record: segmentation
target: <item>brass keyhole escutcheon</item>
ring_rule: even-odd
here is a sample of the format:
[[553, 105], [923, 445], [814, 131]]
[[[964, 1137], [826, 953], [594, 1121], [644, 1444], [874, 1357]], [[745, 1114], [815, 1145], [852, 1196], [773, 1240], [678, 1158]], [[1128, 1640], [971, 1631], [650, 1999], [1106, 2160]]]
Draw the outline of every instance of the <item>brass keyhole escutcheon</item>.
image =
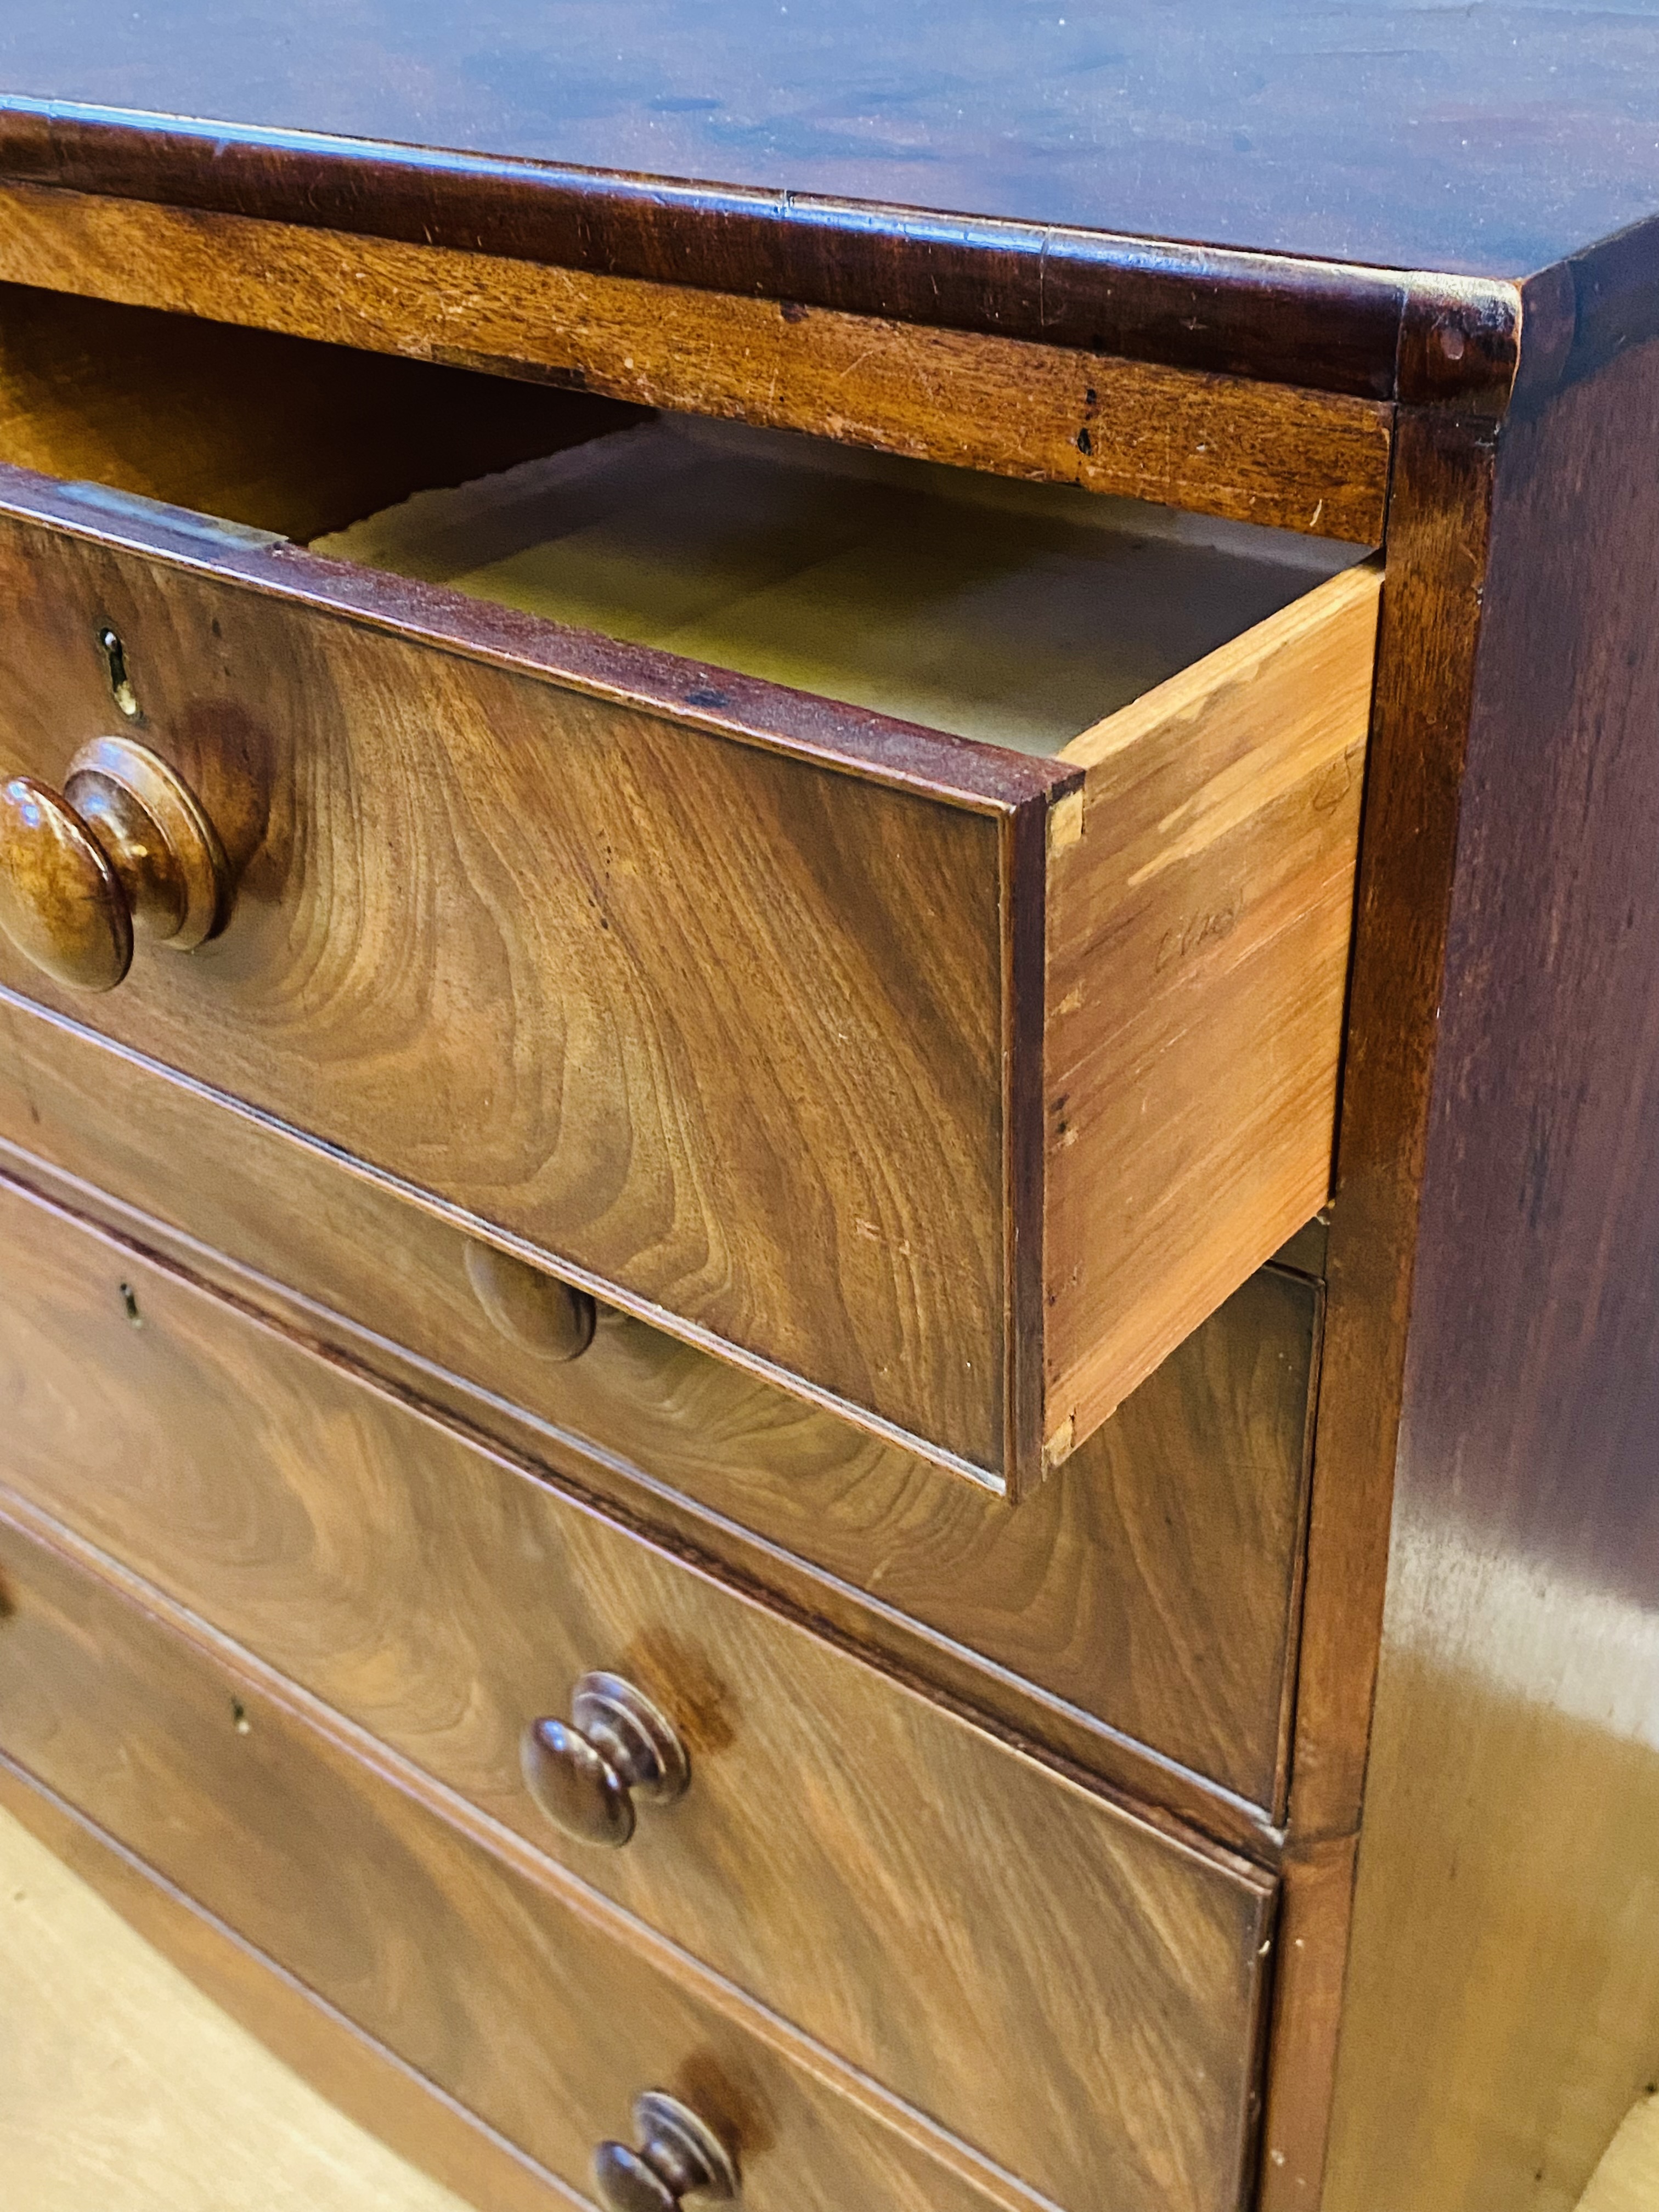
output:
[[17, 776], [0, 787], [0, 927], [20, 952], [46, 974], [71, 988], [100, 993], [117, 987], [131, 969], [136, 934], [175, 951], [191, 951], [222, 929], [228, 911], [229, 872], [220, 839], [198, 801], [178, 774], [148, 748], [125, 737], [96, 738], [74, 756], [61, 794], [33, 777]]

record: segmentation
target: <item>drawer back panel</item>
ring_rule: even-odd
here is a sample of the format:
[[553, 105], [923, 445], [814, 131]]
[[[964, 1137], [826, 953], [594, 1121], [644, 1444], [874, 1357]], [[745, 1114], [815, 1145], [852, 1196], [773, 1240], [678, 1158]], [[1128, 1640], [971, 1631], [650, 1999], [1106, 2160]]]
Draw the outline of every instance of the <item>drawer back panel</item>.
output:
[[650, 418], [647, 410], [594, 396], [439, 365], [9, 283], [0, 284], [0, 453], [7, 462], [60, 478], [83, 480], [304, 541], [433, 483], [462, 482]]

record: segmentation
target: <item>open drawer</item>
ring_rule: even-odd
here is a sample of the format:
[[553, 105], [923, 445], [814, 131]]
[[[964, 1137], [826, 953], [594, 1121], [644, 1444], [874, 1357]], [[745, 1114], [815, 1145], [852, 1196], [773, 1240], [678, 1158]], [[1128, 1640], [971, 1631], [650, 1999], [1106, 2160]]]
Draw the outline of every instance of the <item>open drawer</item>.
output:
[[[90, 996], [0, 945], [0, 975], [633, 1311], [1013, 1494], [1073, 1448], [1327, 1195], [1380, 571], [1349, 548], [743, 430], [689, 429], [583, 396], [15, 288], [0, 290], [0, 769], [46, 787], [9, 798], [0, 879], [15, 923], [48, 950], [88, 833], [59, 800], [72, 760], [98, 738], [135, 739], [183, 779], [222, 842], [223, 886], [207, 939], [188, 957], [143, 941], [121, 988]], [[412, 494], [508, 470], [503, 484], [375, 516]], [[130, 850], [108, 882], [171, 913]]]

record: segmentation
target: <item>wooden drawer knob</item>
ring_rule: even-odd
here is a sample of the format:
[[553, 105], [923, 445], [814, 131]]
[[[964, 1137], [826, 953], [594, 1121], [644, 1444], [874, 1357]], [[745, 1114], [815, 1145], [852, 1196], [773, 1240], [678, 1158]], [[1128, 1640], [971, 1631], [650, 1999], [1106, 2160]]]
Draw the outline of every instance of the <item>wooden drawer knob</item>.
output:
[[592, 2162], [596, 2196], [607, 2212], [674, 2212], [687, 2194], [696, 2193], [711, 2201], [731, 2202], [737, 2197], [738, 2177], [735, 2161], [722, 2142], [695, 2112], [665, 2093], [651, 2090], [636, 2098], [632, 2112], [640, 2148], [610, 2141], [600, 2142]]
[[17, 776], [0, 788], [0, 927], [24, 956], [62, 984], [87, 991], [107, 991], [123, 981], [131, 963], [135, 930], [177, 951], [192, 951], [217, 932], [224, 920], [229, 875], [219, 838], [191, 792], [165, 763], [134, 740], [118, 737], [95, 739], [74, 756], [61, 796], [33, 777]]
[[623, 1679], [607, 1673], [587, 1673], [575, 1684], [569, 1723], [546, 1717], [530, 1723], [521, 1740], [521, 1765], [526, 1785], [541, 1809], [561, 1828], [580, 1840], [617, 1848], [628, 1844], [635, 1831], [635, 1796], [665, 1804], [683, 1794], [690, 1782], [690, 1759], [672, 1724], [647, 1697]]
[[594, 1334], [597, 1310], [594, 1299], [544, 1271], [477, 1239], [465, 1240], [465, 1262], [469, 1281], [486, 1314], [503, 1334], [524, 1349], [549, 1361], [568, 1362], [586, 1350]]

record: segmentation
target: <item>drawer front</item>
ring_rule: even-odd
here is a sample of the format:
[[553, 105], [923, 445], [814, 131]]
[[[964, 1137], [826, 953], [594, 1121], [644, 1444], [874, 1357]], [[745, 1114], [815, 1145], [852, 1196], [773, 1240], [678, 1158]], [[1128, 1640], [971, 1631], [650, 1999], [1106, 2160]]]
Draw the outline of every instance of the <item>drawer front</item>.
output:
[[1016, 2212], [1040, 2203], [941, 2137], [919, 2142], [901, 2109], [866, 2092], [829, 2061], [568, 1881], [511, 1850], [494, 1850], [394, 1768], [376, 1767], [273, 1690], [0, 1515], [0, 1752], [574, 2189], [587, 2191], [589, 2155], [601, 2139], [629, 2136], [634, 2095], [665, 2088], [697, 2110], [736, 2153], [749, 2212]]
[[[909, 1454], [636, 1322], [612, 1314], [576, 1360], [539, 1358], [490, 1321], [471, 1285], [461, 1232], [358, 1174], [18, 1000], [0, 995], [0, 1141], [21, 1148], [596, 1448], [579, 1455], [554, 1436], [533, 1439], [554, 1462], [660, 1515], [663, 1484], [881, 1601], [858, 1619], [858, 1633], [881, 1633], [890, 1608], [932, 1631], [925, 1655], [902, 1641], [902, 1656], [939, 1669], [965, 1650], [994, 1663], [949, 1678], [1025, 1729], [1046, 1725], [1080, 1758], [1104, 1754], [1079, 1716], [1136, 1740], [1273, 1815], [1283, 1801], [1282, 1718], [1292, 1674], [1308, 1442], [1320, 1333], [1320, 1290], [1296, 1273], [1262, 1270], [1177, 1350], [1103, 1427], [1017, 1510]], [[1020, 1682], [1047, 1692], [1040, 1721]]]
[[[119, 721], [98, 637], [112, 628], [149, 737], [214, 817], [239, 881], [225, 933], [189, 956], [141, 948], [128, 981], [100, 999], [62, 991], [0, 939], [0, 977], [452, 1205], [517, 1235], [603, 1291], [914, 1434], [995, 1484], [1006, 1468], [1005, 1004], [1007, 808], [961, 805], [692, 726], [732, 705], [710, 671], [656, 712], [410, 640], [317, 603], [325, 584], [394, 606], [399, 586], [280, 546], [246, 548], [204, 527], [198, 557], [291, 595], [21, 520], [0, 518], [0, 590], [13, 614], [0, 639], [0, 767], [60, 785], [76, 750]], [[489, 630], [503, 651], [547, 626], [455, 601], [456, 630]], [[1054, 772], [1016, 763], [1030, 793]]]
[[[1076, 2212], [1231, 2206], [1249, 2143], [1273, 1886], [1265, 1875], [1103, 1800], [830, 1644], [352, 1377], [326, 1359], [33, 1200], [3, 1200], [3, 1460], [13, 1487], [829, 2045], [978, 2148]], [[526, 1792], [519, 1746], [529, 1722], [568, 1714], [572, 1685], [590, 1668], [621, 1674], [664, 1710], [690, 1751], [692, 1784], [676, 1804], [641, 1808], [633, 1841], [610, 1851], [566, 1840]]]

